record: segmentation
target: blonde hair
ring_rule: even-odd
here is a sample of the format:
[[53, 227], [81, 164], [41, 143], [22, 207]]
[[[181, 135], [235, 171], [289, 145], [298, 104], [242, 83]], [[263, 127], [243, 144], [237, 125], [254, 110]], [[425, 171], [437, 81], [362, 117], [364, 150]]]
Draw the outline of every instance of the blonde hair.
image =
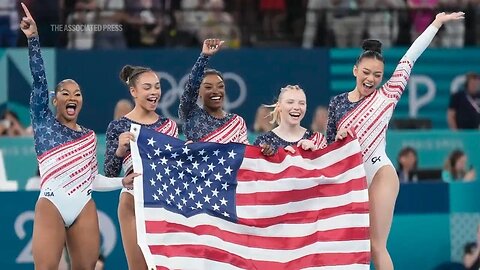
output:
[[284, 93], [289, 90], [296, 90], [304, 92], [304, 90], [298, 85], [288, 85], [280, 89], [280, 93], [277, 99], [277, 102], [273, 104], [267, 105], [262, 105], [265, 107], [269, 108], [273, 108], [272, 112], [270, 112], [270, 117], [271, 115], [272, 119], [270, 122], [271, 124], [275, 124], [279, 125], [281, 121], [279, 107], [279, 103]]

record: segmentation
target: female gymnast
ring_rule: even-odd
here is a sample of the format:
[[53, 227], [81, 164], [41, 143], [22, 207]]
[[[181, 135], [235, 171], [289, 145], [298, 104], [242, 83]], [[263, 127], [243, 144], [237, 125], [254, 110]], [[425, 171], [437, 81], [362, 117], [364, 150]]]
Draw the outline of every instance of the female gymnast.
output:
[[303, 90], [297, 85], [287, 85], [280, 90], [277, 103], [269, 106], [275, 109], [271, 112], [273, 120], [278, 126], [271, 131], [257, 137], [254, 144], [262, 147], [262, 153], [268, 156], [274, 154], [280, 148], [284, 148], [288, 151], [293, 152], [295, 151], [292, 146], [300, 147], [305, 150], [314, 150], [326, 147], [327, 143], [326, 139], [322, 134], [308, 130], [300, 125], [301, 121], [304, 117], [306, 112], [306, 96]]
[[[179, 118], [185, 122], [183, 128], [187, 141], [198, 142], [198, 141], [224, 143], [235, 142], [248, 144], [247, 131], [246, 125], [243, 118], [233, 113], [228, 113], [223, 110], [225, 91], [225, 85], [223, 77], [221, 73], [213, 69], [205, 69], [210, 57], [216, 53], [224, 42], [217, 39], [208, 39], [204, 41], [201, 54], [191, 71], [185, 90], [181, 97], [179, 108]], [[197, 106], [197, 100], [200, 95], [202, 101], [203, 107]]]
[[[33, 79], [33, 88], [30, 99], [30, 111], [34, 135], [35, 145], [41, 180], [41, 188], [40, 195], [35, 208], [32, 251], [35, 265], [35, 269], [57, 269], [62, 255], [63, 248], [66, 243], [71, 259], [72, 269], [93, 269], [99, 256], [100, 242], [98, 219], [95, 204], [91, 197], [92, 190], [106, 191], [122, 188], [122, 178], [109, 179], [98, 174], [96, 154], [96, 137], [93, 131], [79, 125], [77, 119], [83, 103], [82, 94], [79, 86], [74, 80], [68, 79], [62, 81], [56, 86], [53, 101], [56, 111], [56, 115], [48, 108], [49, 99], [44, 64], [41, 54], [37, 26], [27, 7], [22, 2], [22, 7], [26, 15], [21, 21], [20, 27], [28, 39], [30, 66]], [[136, 174], [131, 174], [123, 180], [123, 185], [131, 185]]]
[[361, 146], [367, 180], [369, 185], [370, 211], [370, 232], [372, 257], [375, 268], [379, 270], [393, 269], [393, 264], [386, 246], [392, 221], [395, 202], [399, 191], [399, 180], [392, 163], [385, 153], [386, 141], [386, 131], [395, 107], [407, 84], [411, 70], [415, 62], [429, 45], [442, 25], [447, 22], [462, 19], [465, 13], [459, 12], [449, 14], [439, 13], [433, 22], [414, 42], [400, 61], [391, 78], [381, 87], [377, 89], [382, 80], [384, 72], [384, 60], [381, 54], [381, 42], [374, 40], [366, 40], [363, 45], [364, 52], [360, 55], [353, 69], [353, 73], [356, 78], [356, 86], [354, 90], [336, 96], [331, 99], [329, 107], [329, 119], [327, 133], [327, 142], [331, 143], [336, 140], [345, 138], [348, 132], [356, 133]]
[[[117, 120], [113, 120], [108, 126], [106, 134], [106, 149], [104, 169], [107, 176], [115, 177], [121, 174], [122, 167], [126, 176], [133, 172], [133, 166], [129, 148], [129, 142], [135, 140], [134, 136], [130, 131], [130, 127], [132, 123], [138, 124], [155, 130], [161, 133], [174, 137], [178, 137], [178, 130], [175, 122], [159, 115], [155, 112], [159, 100], [161, 96], [160, 81], [156, 73], [150, 68], [126, 65], [120, 72], [120, 78], [128, 87], [131, 95], [135, 102], [134, 110]], [[148, 269], [145, 260], [140, 248], [137, 243], [133, 188], [124, 188], [121, 193], [118, 209], [118, 214], [121, 231], [122, 240], [128, 264], [129, 269]]]

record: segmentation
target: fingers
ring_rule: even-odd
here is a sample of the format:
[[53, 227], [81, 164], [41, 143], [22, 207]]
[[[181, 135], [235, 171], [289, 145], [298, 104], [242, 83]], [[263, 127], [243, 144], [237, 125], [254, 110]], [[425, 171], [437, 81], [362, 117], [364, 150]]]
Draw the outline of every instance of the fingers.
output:
[[141, 175], [140, 173], [132, 173], [123, 178], [122, 183], [124, 187], [128, 188], [132, 188], [133, 186], [134, 178]]
[[304, 140], [300, 140], [297, 144], [297, 147], [301, 147], [304, 150], [314, 150], [315, 147], [312, 141], [303, 139]]
[[261, 150], [261, 152], [266, 156], [270, 156], [274, 154], [275, 153], [275, 149], [270, 145], [266, 144], [262, 144], [261, 146], [260, 144]]
[[33, 18], [30, 13], [28, 9], [24, 3], [21, 3], [21, 5], [24, 11], [26, 16], [27, 16], [27, 18], [33, 19]]
[[349, 134], [347, 130], [340, 130], [337, 134], [335, 138], [335, 141], [340, 140], [342, 140], [347, 137], [348, 133]]
[[225, 42], [219, 39], [207, 39], [204, 41], [204, 45], [206, 45], [208, 49], [213, 50], [218, 50], [224, 43]]
[[24, 20], [26, 19], [24, 17], [20, 23], [21, 30], [22, 29], [28, 29], [30, 26], [30, 24]]
[[287, 152], [289, 152], [293, 154], [295, 153], [295, 149], [293, 147], [289, 146], [288, 146], [284, 148]]
[[193, 143], [193, 141], [191, 140], [189, 140], [185, 142], [185, 146], [186, 145]]
[[121, 134], [119, 140], [126, 140], [127, 142], [131, 140], [131, 141], [135, 141], [135, 135], [133, 133], [129, 132], [125, 132]]
[[315, 147], [313, 143], [303, 143], [305, 144], [301, 144], [303, 145], [301, 146], [303, 150], [316, 150], [314, 149]]

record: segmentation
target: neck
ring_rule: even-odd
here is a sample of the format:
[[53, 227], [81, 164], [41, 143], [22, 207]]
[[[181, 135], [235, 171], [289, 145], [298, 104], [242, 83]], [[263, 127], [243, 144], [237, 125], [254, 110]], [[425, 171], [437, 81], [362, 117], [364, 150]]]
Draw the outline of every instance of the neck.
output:
[[278, 127], [274, 129], [275, 132], [278, 136], [287, 141], [295, 141], [302, 137], [305, 132], [306, 129], [297, 124], [292, 125], [290, 124], [285, 124], [281, 122]]
[[135, 106], [133, 110], [126, 115], [130, 119], [140, 123], [152, 123], [158, 120], [158, 114], [154, 111], [148, 111], [138, 106]]
[[349, 93], [348, 94], [348, 99], [353, 102], [355, 102], [361, 100], [363, 98], [364, 98], [358, 89], [355, 87], [355, 89], [354, 89]]
[[225, 113], [222, 108], [214, 109], [209, 108], [205, 106], [204, 108], [207, 113], [212, 116], [216, 118], [221, 118], [225, 117]]
[[73, 130], [78, 131], [80, 130], [80, 128], [76, 121], [76, 119], [71, 121], [70, 121], [66, 119], [60, 118], [62, 117], [57, 116], [57, 120], [63, 125]]
[[475, 89], [473, 90], [466, 89], [468, 90], [466, 91], [468, 95], [473, 96], [475, 95], [477, 91]]

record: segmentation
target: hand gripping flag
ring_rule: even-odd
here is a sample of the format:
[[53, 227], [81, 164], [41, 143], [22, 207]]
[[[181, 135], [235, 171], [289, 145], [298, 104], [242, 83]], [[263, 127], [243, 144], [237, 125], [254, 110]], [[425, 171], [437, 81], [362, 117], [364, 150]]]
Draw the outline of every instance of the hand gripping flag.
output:
[[265, 157], [258, 147], [239, 144], [195, 143], [185, 145], [182, 141], [139, 126], [131, 126], [137, 138], [131, 145], [134, 171], [143, 174], [135, 179], [134, 186], [138, 244], [141, 248], [150, 269], [186, 269], [205, 270], [254, 269], [265, 270], [288, 269], [319, 269], [332, 270], [369, 269], [370, 255], [368, 203], [368, 190], [358, 141], [350, 137], [321, 150], [313, 151], [297, 150], [294, 155], [281, 150], [273, 157]]

